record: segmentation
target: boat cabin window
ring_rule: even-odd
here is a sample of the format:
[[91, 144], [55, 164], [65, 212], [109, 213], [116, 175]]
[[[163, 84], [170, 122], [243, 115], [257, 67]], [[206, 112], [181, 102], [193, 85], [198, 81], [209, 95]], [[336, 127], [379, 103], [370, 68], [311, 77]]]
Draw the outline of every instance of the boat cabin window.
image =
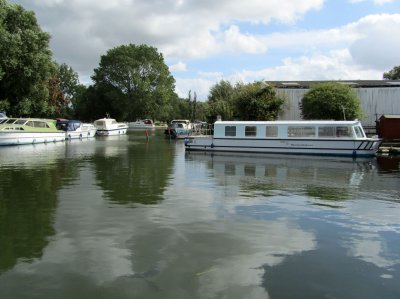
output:
[[332, 138], [336, 136], [336, 132], [335, 127], [331, 126], [325, 126], [323, 127], [319, 127], [318, 130], [318, 136], [321, 138]]
[[20, 119], [16, 120], [15, 124], [17, 124], [22, 125], [26, 123], [28, 121], [25, 119]]
[[11, 124], [15, 122], [17, 120], [15, 119], [9, 119], [5, 121], [4, 124]]
[[277, 137], [278, 135], [278, 127], [276, 126], [266, 126], [266, 137]]
[[225, 136], [236, 136], [236, 126], [225, 126]]
[[355, 134], [357, 138], [364, 138], [365, 136], [365, 135], [362, 129], [360, 129], [362, 128], [358, 126], [354, 126], [354, 128]]
[[351, 128], [346, 126], [339, 126], [341, 127], [336, 127], [336, 137], [350, 137], [352, 136], [351, 132]]
[[21, 131], [25, 130], [21, 127], [6, 127], [2, 129], [5, 131], [16, 131], [21, 130]]
[[48, 124], [46, 122], [38, 121], [28, 121], [26, 125], [29, 126], [37, 128], [49, 128]]
[[255, 137], [257, 134], [257, 127], [255, 126], [246, 126], [245, 129], [245, 136], [248, 137]]
[[288, 137], [296, 138], [297, 137], [315, 137], [316, 133], [316, 129], [315, 127], [305, 126], [289, 126], [288, 129]]

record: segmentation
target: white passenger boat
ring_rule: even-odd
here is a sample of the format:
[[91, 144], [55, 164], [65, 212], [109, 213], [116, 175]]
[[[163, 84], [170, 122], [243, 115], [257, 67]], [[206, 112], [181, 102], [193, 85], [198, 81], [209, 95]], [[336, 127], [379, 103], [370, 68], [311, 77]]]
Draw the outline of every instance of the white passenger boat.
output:
[[125, 123], [118, 122], [114, 119], [110, 118], [103, 118], [95, 121], [94, 124], [97, 130], [97, 135], [104, 136], [119, 135], [126, 134], [128, 127], [129, 126]]
[[65, 132], [57, 129], [56, 126], [56, 120], [35, 118], [8, 118], [7, 120], [0, 124], [0, 145], [15, 145], [30, 144], [51, 142], [64, 141], [65, 139]]
[[214, 131], [212, 136], [185, 137], [185, 146], [187, 151], [233, 152], [256, 153], [304, 154], [317, 155], [360, 156], [374, 156], [380, 146], [381, 140], [375, 137], [370, 138], [366, 137], [365, 133], [359, 121], [354, 121], [218, 121], [214, 123]]
[[141, 120], [138, 120], [134, 122], [128, 122], [128, 128], [131, 129], [148, 129], [150, 130], [155, 129], [155, 126], [152, 120], [150, 119], [145, 119]]
[[193, 127], [192, 123], [188, 120], [180, 119], [175, 119], [177, 120], [172, 120], [167, 129], [165, 129], [164, 134], [169, 137], [174, 138], [184, 138], [184, 137], [189, 135], [192, 133]]
[[65, 131], [65, 138], [70, 140], [71, 139], [75, 139], [90, 138], [95, 136], [97, 130], [95, 126], [93, 124], [87, 123], [82, 123], [82, 122], [78, 120], [74, 120], [58, 119], [56, 125], [59, 130], [61, 130]]

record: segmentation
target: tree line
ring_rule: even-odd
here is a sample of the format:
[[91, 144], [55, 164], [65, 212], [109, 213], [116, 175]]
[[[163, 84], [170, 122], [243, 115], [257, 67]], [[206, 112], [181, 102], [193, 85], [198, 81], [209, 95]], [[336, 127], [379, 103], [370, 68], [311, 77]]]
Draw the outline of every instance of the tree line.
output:
[[[107, 113], [122, 121], [130, 121], [140, 118], [151, 118], [155, 120], [164, 121], [180, 118], [213, 122], [218, 114], [227, 120], [237, 119], [244, 120], [276, 120], [284, 108], [285, 99], [277, 93], [276, 88], [261, 81], [233, 84], [228, 81], [222, 80], [211, 87], [208, 98], [205, 102], [197, 101], [197, 95], [189, 90], [187, 98], [180, 98], [175, 91], [175, 81], [164, 61], [163, 55], [155, 48], [147, 45], [122, 45], [109, 50], [100, 57], [100, 62], [91, 78], [93, 83], [90, 87], [81, 84], [77, 73], [67, 64], [54, 61], [49, 47], [50, 35], [42, 31], [37, 22], [34, 12], [26, 10], [20, 5], [10, 4], [5, 0], [0, 0], [0, 54], [2, 58], [0, 62], [0, 110], [5, 112], [10, 116], [55, 117], [74, 118], [89, 121], [104, 117]], [[311, 88], [304, 97], [300, 106], [304, 119], [322, 118], [339, 119], [360, 117], [361, 111], [358, 100], [351, 88], [335, 83], [328, 83]], [[383, 75], [384, 79], [400, 79], [400, 67], [396, 67]]]

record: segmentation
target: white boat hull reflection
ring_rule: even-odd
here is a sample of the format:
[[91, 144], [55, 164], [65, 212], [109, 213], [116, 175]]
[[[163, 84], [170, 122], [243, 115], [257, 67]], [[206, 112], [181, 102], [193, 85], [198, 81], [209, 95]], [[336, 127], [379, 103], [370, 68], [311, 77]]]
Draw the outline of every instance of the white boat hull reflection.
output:
[[267, 182], [275, 184], [280, 188], [289, 189], [313, 185], [315, 186], [332, 187], [343, 189], [342, 187], [359, 188], [363, 181], [364, 174], [372, 169], [376, 168], [376, 159], [372, 157], [370, 158], [360, 158], [354, 159], [347, 157], [322, 157], [287, 155], [277, 155], [265, 154], [249, 156], [248, 154], [230, 153], [209, 153], [191, 152], [186, 154], [185, 159], [201, 163], [206, 163], [213, 173], [216, 178], [233, 185], [241, 184], [247, 181], [250, 183], [263, 182]]

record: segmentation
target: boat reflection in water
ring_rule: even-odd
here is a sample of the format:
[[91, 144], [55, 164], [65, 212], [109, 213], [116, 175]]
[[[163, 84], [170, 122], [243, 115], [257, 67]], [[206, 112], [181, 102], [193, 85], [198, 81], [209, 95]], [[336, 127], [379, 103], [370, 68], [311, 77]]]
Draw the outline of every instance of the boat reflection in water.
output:
[[250, 156], [242, 154], [208, 153], [186, 153], [186, 159], [203, 163], [207, 163], [209, 169], [212, 169], [213, 173], [219, 184], [239, 187], [239, 191], [246, 191], [247, 196], [273, 195], [275, 190], [286, 191], [301, 193], [305, 193], [310, 196], [322, 199], [345, 199], [349, 197], [352, 190], [357, 190], [362, 186], [365, 174], [376, 168], [376, 158], [368, 158], [354, 159], [347, 157], [321, 157], [286, 155], [256, 155]]

